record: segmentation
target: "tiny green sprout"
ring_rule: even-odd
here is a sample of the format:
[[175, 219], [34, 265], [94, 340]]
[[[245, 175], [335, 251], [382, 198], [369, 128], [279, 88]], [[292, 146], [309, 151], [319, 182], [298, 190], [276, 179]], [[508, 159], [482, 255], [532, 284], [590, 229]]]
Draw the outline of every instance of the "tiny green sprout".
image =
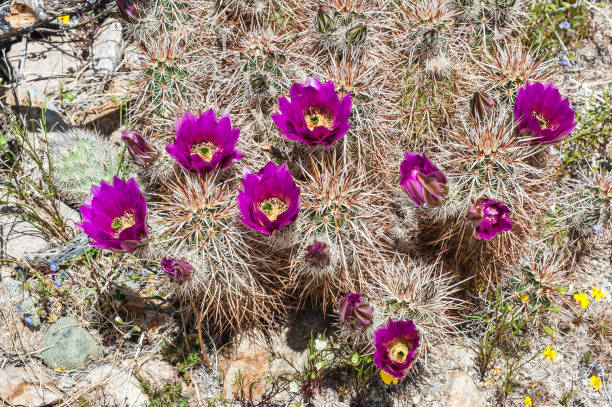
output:
[[113, 96], [112, 96], [110, 100], [111, 100], [111, 102], [115, 103], [119, 102], [119, 99], [117, 97]]
[[115, 319], [116, 322], [120, 324], [123, 324], [124, 322], [120, 316], [116, 316]]
[[141, 328], [137, 325], [136, 325], [132, 328], [133, 330], [133, 331], [137, 332], [141, 332]]
[[8, 142], [5, 136], [0, 136], [0, 150], [5, 151], [8, 149]]
[[563, 295], [567, 293], [567, 288], [563, 286], [556, 286], [555, 289], [558, 293]]
[[591, 352], [590, 350], [586, 352], [584, 358], [586, 363], [589, 364], [591, 363], [592, 357], [592, 350]]
[[549, 336], [554, 338], [556, 336], [556, 332], [551, 328], [547, 326], [544, 326], [543, 329], [545, 333]]
[[274, 355], [273, 357], [272, 355], [268, 357], [268, 362], [273, 362], [275, 360]]
[[313, 371], [310, 375], [310, 377], [313, 381], [316, 377], [316, 376], [314, 372]]
[[561, 312], [561, 308], [560, 308], [556, 306], [552, 306], [554, 307], [550, 307], [550, 311], [553, 312], [557, 313]]
[[66, 92], [68, 93], [63, 93], [61, 94], [62, 98], [67, 100], [70, 101], [74, 100], [75, 98], [75, 97], [72, 93]]
[[359, 356], [357, 352], [355, 352], [351, 357], [351, 362], [353, 365], [357, 365], [359, 362]]
[[267, 383], [271, 383], [272, 381], [272, 377], [268, 376], [268, 378], [267, 376], [265, 380], [266, 382]]

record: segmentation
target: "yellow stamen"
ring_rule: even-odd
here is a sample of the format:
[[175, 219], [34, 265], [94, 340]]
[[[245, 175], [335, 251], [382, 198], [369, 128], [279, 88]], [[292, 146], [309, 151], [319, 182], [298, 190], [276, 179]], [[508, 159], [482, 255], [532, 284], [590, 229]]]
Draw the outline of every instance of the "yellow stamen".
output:
[[135, 216], [131, 213], [126, 213], [120, 217], [114, 218], [111, 226], [115, 231], [118, 236], [122, 231], [135, 225]]
[[271, 222], [275, 221], [278, 217], [288, 209], [288, 205], [285, 202], [278, 198], [270, 198], [261, 203], [260, 209], [264, 214]]
[[310, 131], [317, 127], [322, 126], [330, 130], [333, 128], [333, 118], [325, 110], [318, 108], [311, 108], [306, 111], [304, 115], [307, 126]]
[[205, 142], [194, 145], [191, 151], [200, 156], [204, 161], [209, 162], [211, 161], [215, 153], [219, 150], [217, 146], [210, 142]]
[[410, 351], [410, 346], [401, 340], [398, 340], [392, 344], [389, 348], [389, 356], [392, 361], [398, 363], [405, 363], [408, 355]]

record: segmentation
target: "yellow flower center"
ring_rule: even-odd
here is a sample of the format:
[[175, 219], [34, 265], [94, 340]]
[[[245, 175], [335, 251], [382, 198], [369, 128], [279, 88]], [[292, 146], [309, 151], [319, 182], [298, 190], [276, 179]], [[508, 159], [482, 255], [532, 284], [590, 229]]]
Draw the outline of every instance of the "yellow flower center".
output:
[[272, 222], [276, 220], [278, 216], [285, 212], [288, 208], [288, 206], [285, 202], [278, 198], [270, 198], [261, 203], [260, 209], [268, 219]]
[[392, 361], [398, 363], [405, 363], [408, 355], [410, 351], [410, 346], [401, 340], [398, 340], [392, 344], [389, 348], [389, 356]]
[[305, 113], [304, 117], [308, 128], [312, 130], [317, 127], [322, 126], [330, 130], [333, 128], [333, 118], [325, 110], [318, 108], [309, 108]]
[[114, 219], [111, 225], [117, 235], [119, 235], [122, 231], [135, 225], [135, 216], [131, 213], [126, 213], [120, 217], [114, 218]]
[[217, 146], [210, 142], [203, 142], [205, 143], [200, 143], [193, 146], [191, 150], [201, 157], [204, 161], [209, 162], [211, 161], [215, 153], [219, 150]]
[[536, 111], [533, 112], [533, 113], [535, 117], [539, 120], [540, 124], [542, 130], [549, 129], [553, 130], [557, 127], [554, 125], [550, 125], [549, 120], [548, 120], [540, 113]]

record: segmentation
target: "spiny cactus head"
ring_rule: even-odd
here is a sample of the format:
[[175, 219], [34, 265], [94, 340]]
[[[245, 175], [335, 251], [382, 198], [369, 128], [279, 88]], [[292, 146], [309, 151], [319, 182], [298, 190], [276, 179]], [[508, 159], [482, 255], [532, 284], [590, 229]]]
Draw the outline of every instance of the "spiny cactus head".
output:
[[118, 152], [96, 134], [87, 130], [73, 129], [61, 135], [60, 139], [53, 142], [50, 151], [50, 158], [54, 167], [56, 184], [63, 198], [74, 204], [81, 204], [86, 197], [90, 195], [91, 186], [102, 181], [112, 182], [113, 176], [117, 174], [119, 161]]
[[380, 327], [385, 325], [387, 321], [413, 320], [420, 332], [423, 343], [423, 349], [425, 360], [428, 352], [436, 349], [435, 343], [456, 332], [459, 321], [459, 312], [466, 304], [456, 296], [460, 288], [454, 278], [443, 273], [440, 267], [414, 261], [405, 256], [397, 255], [391, 262], [384, 264], [385, 272], [376, 277], [376, 283], [372, 293], [368, 295], [374, 304], [374, 327]]
[[513, 42], [501, 42], [496, 44], [493, 52], [485, 52], [483, 60], [479, 63], [484, 72], [488, 80], [494, 84], [494, 89], [502, 102], [509, 103], [513, 100], [519, 88], [528, 82], [546, 82], [556, 73], [550, 61], [543, 61], [519, 43]]

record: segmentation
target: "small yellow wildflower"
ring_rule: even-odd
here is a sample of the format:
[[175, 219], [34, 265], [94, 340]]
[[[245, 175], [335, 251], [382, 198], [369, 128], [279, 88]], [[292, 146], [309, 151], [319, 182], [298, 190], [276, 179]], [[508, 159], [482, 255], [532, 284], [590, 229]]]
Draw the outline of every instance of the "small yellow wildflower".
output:
[[527, 303], [529, 300], [529, 295], [524, 295], [526, 296], [523, 296], [521, 300], [523, 304]]
[[70, 19], [70, 15], [67, 15], [63, 16], [58, 16], [57, 19], [62, 21], [62, 22], [66, 24], [67, 23], [68, 23]]
[[396, 384], [398, 383], [398, 379], [394, 378], [393, 376], [389, 375], [385, 372], [382, 370], [380, 370], [380, 375], [383, 381], [386, 385], [390, 385], [391, 383]]
[[596, 391], [599, 391], [600, 387], [601, 387], [602, 383], [599, 377], [594, 375], [589, 378], [590, 382], [590, 385], [594, 387]]
[[580, 303], [580, 306], [584, 309], [586, 309], [590, 303], [588, 295], [584, 293], [578, 293], [574, 294], [573, 298]]
[[556, 354], [557, 352], [557, 351], [550, 348], [550, 346], [546, 346], [545, 350], [541, 353], [546, 356], [547, 362], [551, 362], [551, 358], [556, 360], [557, 358]]
[[532, 400], [530, 396], [525, 396], [524, 401], [525, 406], [532, 406]]
[[602, 300], [600, 299], [605, 298], [605, 294], [598, 288], [595, 286], [593, 286], [590, 295], [597, 301]]

